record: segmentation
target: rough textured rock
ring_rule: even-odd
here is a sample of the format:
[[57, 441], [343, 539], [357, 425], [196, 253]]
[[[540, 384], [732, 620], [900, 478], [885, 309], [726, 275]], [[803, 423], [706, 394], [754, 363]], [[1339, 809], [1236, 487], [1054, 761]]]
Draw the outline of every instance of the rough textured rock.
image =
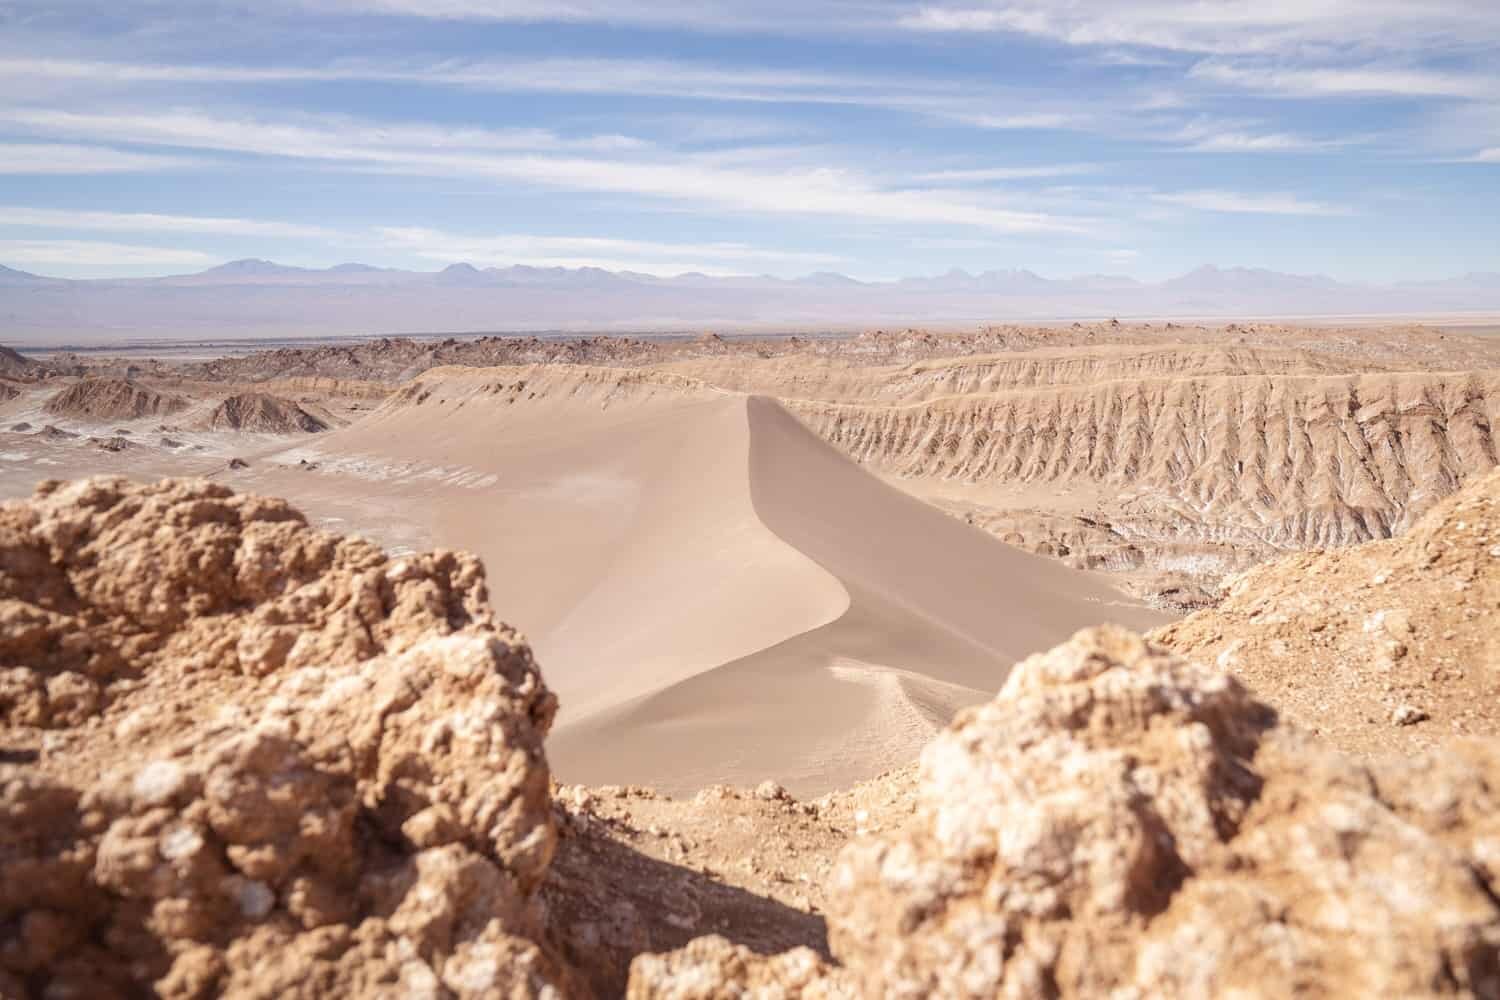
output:
[[718, 936], [700, 937], [674, 953], [642, 955], [632, 963], [627, 1000], [719, 1000], [730, 997], [766, 1000], [853, 1000], [858, 995], [836, 970], [830, 968], [815, 952], [803, 947], [766, 958]]
[[[923, 754], [915, 820], [899, 831], [854, 841], [844, 849], [830, 884], [829, 943], [856, 995], [876, 997], [1435, 996], [1494, 996], [1500, 989], [1500, 799], [1500, 750], [1492, 743], [1461, 743], [1443, 754], [1366, 764], [1322, 747], [1286, 725], [1228, 674], [1188, 662], [1132, 633], [1106, 626], [1019, 664], [994, 702], [966, 711]], [[662, 961], [636, 960], [636, 978], [645, 995], [671, 971], [722, 978], [725, 996], [747, 985], [777, 981], [788, 958], [756, 961], [709, 940]]]
[[48, 413], [76, 419], [102, 421], [137, 419], [150, 416], [166, 416], [184, 410], [189, 404], [185, 397], [160, 393], [126, 379], [106, 377], [83, 379], [49, 398], [44, 407]]
[[264, 392], [249, 392], [229, 396], [218, 403], [204, 420], [204, 427], [213, 430], [238, 430], [280, 434], [295, 433], [318, 433], [329, 429], [329, 424], [306, 410], [296, 402]]
[[1410, 753], [1461, 735], [1500, 736], [1500, 708], [1494, 697], [1500, 663], [1500, 474], [1492, 471], [1432, 509], [1407, 533], [1395, 539], [1321, 553], [1299, 554], [1259, 566], [1230, 581], [1226, 598], [1217, 606], [1159, 630], [1158, 639], [1188, 657], [1232, 671], [1269, 702], [1343, 749], [1366, 753], [1388, 750]]
[[204, 481], [165, 481], [148, 487], [98, 478], [67, 485], [45, 483], [32, 501], [0, 506], [0, 707], [0, 814], [0, 985], [19, 995], [207, 997], [422, 996], [561, 996], [581, 993], [546, 944], [537, 897], [556, 842], [542, 742], [556, 708], [522, 639], [490, 616], [482, 567], [470, 556], [441, 552], [392, 561], [367, 542], [315, 532], [283, 502], [241, 495]]

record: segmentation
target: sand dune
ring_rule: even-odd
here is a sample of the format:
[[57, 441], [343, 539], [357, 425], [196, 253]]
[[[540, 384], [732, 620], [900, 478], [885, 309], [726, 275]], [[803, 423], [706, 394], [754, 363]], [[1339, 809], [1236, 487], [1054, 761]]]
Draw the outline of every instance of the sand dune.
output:
[[413, 382], [371, 417], [316, 446], [373, 476], [395, 474], [426, 498], [440, 542], [477, 550], [491, 567], [492, 599], [530, 638], [564, 706], [549, 753], [565, 781], [648, 782], [679, 790], [775, 775], [800, 791], [821, 790], [859, 779], [905, 760], [961, 706], [989, 697], [1015, 659], [1091, 623], [1113, 619], [1142, 628], [1164, 620], [1094, 577], [1011, 548], [885, 485], [810, 432], [775, 401], [731, 393], [670, 373], [531, 365], [523, 368], [436, 370]]

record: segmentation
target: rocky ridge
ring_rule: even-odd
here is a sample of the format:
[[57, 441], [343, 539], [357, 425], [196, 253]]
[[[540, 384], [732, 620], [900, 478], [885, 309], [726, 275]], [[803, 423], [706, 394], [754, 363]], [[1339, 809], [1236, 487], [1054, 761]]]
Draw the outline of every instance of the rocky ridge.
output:
[[184, 397], [147, 388], [127, 379], [111, 378], [84, 378], [48, 399], [43, 409], [50, 414], [82, 420], [105, 421], [167, 416], [180, 412], [189, 406], [189, 401]]

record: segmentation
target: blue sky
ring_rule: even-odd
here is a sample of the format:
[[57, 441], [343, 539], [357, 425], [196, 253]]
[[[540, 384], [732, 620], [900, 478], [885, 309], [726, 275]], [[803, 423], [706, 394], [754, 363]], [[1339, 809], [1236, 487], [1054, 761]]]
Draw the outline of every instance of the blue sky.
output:
[[1271, 0], [1181, 3], [1145, 0], [635, 2], [612, 0], [0, 0], [0, 264], [76, 277], [178, 273], [249, 255], [315, 267], [348, 261], [431, 270], [456, 261], [786, 275], [832, 270], [863, 278], [1024, 267], [1053, 277], [1102, 272], [1155, 280], [1210, 262], [1383, 282], [1500, 270], [1500, 4], [1489, 0]]

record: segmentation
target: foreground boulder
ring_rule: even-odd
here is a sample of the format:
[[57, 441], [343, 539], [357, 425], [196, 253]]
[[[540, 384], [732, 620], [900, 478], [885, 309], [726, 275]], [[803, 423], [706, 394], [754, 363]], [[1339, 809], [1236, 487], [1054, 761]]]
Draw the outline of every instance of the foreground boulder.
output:
[[1130, 632], [1103, 627], [1018, 665], [995, 701], [966, 711], [924, 751], [914, 822], [901, 832], [853, 841], [841, 854], [830, 888], [830, 945], [844, 968], [808, 980], [808, 963], [789, 956], [756, 961], [709, 940], [664, 958], [637, 958], [632, 988], [638, 996], [667, 993], [672, 969], [722, 977], [726, 993], [774, 980], [782, 996], [823, 996], [849, 982], [854, 995], [876, 997], [1226, 996], [1233, 995], [1387, 996], [1496, 995], [1500, 990], [1500, 754], [1492, 744], [1460, 744], [1437, 756], [1369, 765], [1321, 747], [1287, 727], [1228, 674], [1190, 663]]
[[542, 743], [556, 708], [522, 640], [490, 617], [482, 568], [474, 557], [443, 552], [393, 561], [367, 542], [316, 532], [283, 502], [243, 496], [202, 480], [135, 486], [114, 478], [42, 485], [33, 501], [0, 505], [0, 835], [0, 996], [471, 996], [576, 996], [570, 977], [545, 944], [537, 891], [556, 843]]

